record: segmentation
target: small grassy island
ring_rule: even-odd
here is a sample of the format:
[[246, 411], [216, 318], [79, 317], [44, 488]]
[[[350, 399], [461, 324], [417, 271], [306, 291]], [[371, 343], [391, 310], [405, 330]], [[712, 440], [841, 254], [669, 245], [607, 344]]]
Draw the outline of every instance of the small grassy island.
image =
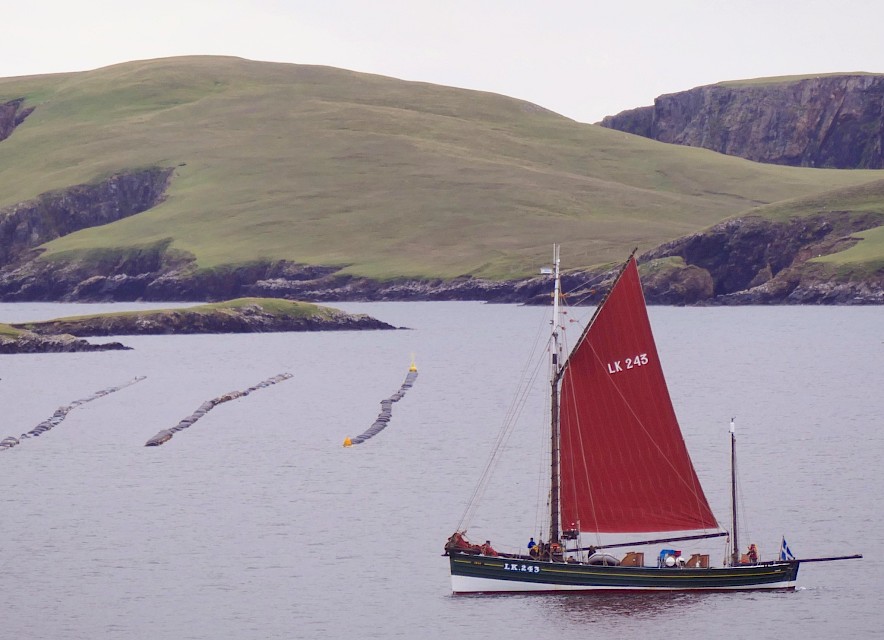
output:
[[183, 308], [136, 311], [69, 317], [46, 321], [0, 325], [0, 353], [29, 353], [67, 351], [85, 351], [127, 348], [117, 342], [106, 345], [89, 343], [78, 338], [102, 336], [133, 335], [186, 334], [392, 329], [396, 328], [364, 314], [349, 314], [337, 309], [308, 303], [272, 298], [242, 298], [223, 302]]
[[81, 352], [113, 350], [125, 350], [130, 348], [118, 342], [94, 344], [69, 334], [43, 335], [7, 324], [0, 324], [0, 354]]

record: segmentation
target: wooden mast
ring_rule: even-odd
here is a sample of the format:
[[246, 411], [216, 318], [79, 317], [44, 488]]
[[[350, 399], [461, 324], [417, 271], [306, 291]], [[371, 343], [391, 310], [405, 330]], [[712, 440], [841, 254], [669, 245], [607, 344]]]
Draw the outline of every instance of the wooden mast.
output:
[[[555, 277], [552, 329], [551, 384], [551, 462], [550, 505], [550, 542], [560, 543], [560, 426], [559, 422], [560, 410], [559, 401], [560, 383], [567, 361], [562, 352], [559, 329], [562, 324], [559, 308], [561, 293], [559, 244], [554, 246], [554, 267], [553, 272]], [[584, 339], [614, 288], [637, 251], [637, 246], [621, 267], [612, 284], [599, 303], [591, 319], [578, 340], [578, 344]]]
[[731, 486], [732, 508], [732, 555], [731, 562], [733, 566], [739, 564], [740, 556], [737, 527], [738, 527], [737, 514], [737, 493], [736, 470], [736, 445], [734, 420], [733, 417], [730, 424], [731, 446]]
[[559, 330], [559, 305], [561, 292], [560, 273], [559, 245], [554, 245], [554, 276], [555, 280], [553, 297], [552, 342], [551, 367], [551, 457], [550, 508], [550, 525], [549, 542], [558, 544], [560, 540], [560, 481], [559, 458], [560, 454], [559, 415], [559, 355], [560, 351]]

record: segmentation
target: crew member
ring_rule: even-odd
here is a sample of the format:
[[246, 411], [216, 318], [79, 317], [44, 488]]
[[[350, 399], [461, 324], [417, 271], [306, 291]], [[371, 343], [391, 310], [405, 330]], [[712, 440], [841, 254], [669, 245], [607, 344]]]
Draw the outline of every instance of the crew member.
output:
[[753, 542], [749, 547], [747, 555], [748, 555], [749, 562], [754, 564], [758, 562], [758, 553], [756, 545]]

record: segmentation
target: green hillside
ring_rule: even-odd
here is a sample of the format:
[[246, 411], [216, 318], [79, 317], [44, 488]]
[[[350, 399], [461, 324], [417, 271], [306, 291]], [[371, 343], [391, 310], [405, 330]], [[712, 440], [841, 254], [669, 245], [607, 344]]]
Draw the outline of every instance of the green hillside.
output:
[[[842, 210], [838, 199], [852, 188], [882, 179], [882, 172], [825, 170], [763, 165], [694, 148], [667, 145], [597, 126], [577, 123], [529, 103], [502, 96], [321, 67], [257, 62], [225, 57], [188, 57], [126, 63], [89, 72], [0, 79], [0, 103], [21, 97], [36, 110], [0, 146], [0, 208], [30, 199], [43, 192], [96, 181], [123, 170], [153, 166], [176, 167], [166, 201], [154, 209], [116, 223], [75, 233], [47, 244], [47, 257], [170, 240], [172, 249], [193, 254], [202, 268], [261, 259], [285, 259], [310, 264], [345, 265], [350, 273], [378, 278], [473, 275], [505, 279], [531, 273], [547, 259], [552, 242], [563, 242], [569, 268], [620, 260], [634, 245], [643, 250], [752, 209], [766, 215], [765, 205], [789, 202], [794, 214], [812, 213], [816, 202]], [[880, 188], [868, 206], [884, 208]], [[878, 242], [871, 259], [884, 255]]]

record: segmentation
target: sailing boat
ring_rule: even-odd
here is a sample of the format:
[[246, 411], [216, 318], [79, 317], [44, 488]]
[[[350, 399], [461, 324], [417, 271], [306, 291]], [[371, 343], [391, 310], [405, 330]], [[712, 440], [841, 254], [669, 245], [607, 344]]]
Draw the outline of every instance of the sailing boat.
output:
[[[703, 492], [677, 422], [653, 338], [634, 253], [629, 257], [570, 354], [565, 354], [561, 339], [559, 249], [554, 247], [554, 278], [551, 365], [551, 459], [548, 542], [534, 544], [527, 554], [500, 553], [489, 544], [470, 544], [463, 529], [455, 532], [446, 543], [453, 593], [544, 591], [794, 589], [800, 563], [860, 557], [797, 559], [784, 555], [776, 561], [758, 561], [753, 544], [746, 555], [739, 553], [736, 536], [736, 492], [733, 472], [733, 532], [721, 529]], [[654, 566], [645, 564], [643, 551], [629, 551], [621, 558], [609, 551], [619, 548], [640, 548], [731, 535], [732, 552], [723, 567], [710, 566], [708, 554], [692, 554], [689, 560], [678, 549], [662, 548]], [[595, 536], [618, 534], [639, 540], [583, 547], [581, 535]], [[732, 459], [736, 451], [732, 425]]]

